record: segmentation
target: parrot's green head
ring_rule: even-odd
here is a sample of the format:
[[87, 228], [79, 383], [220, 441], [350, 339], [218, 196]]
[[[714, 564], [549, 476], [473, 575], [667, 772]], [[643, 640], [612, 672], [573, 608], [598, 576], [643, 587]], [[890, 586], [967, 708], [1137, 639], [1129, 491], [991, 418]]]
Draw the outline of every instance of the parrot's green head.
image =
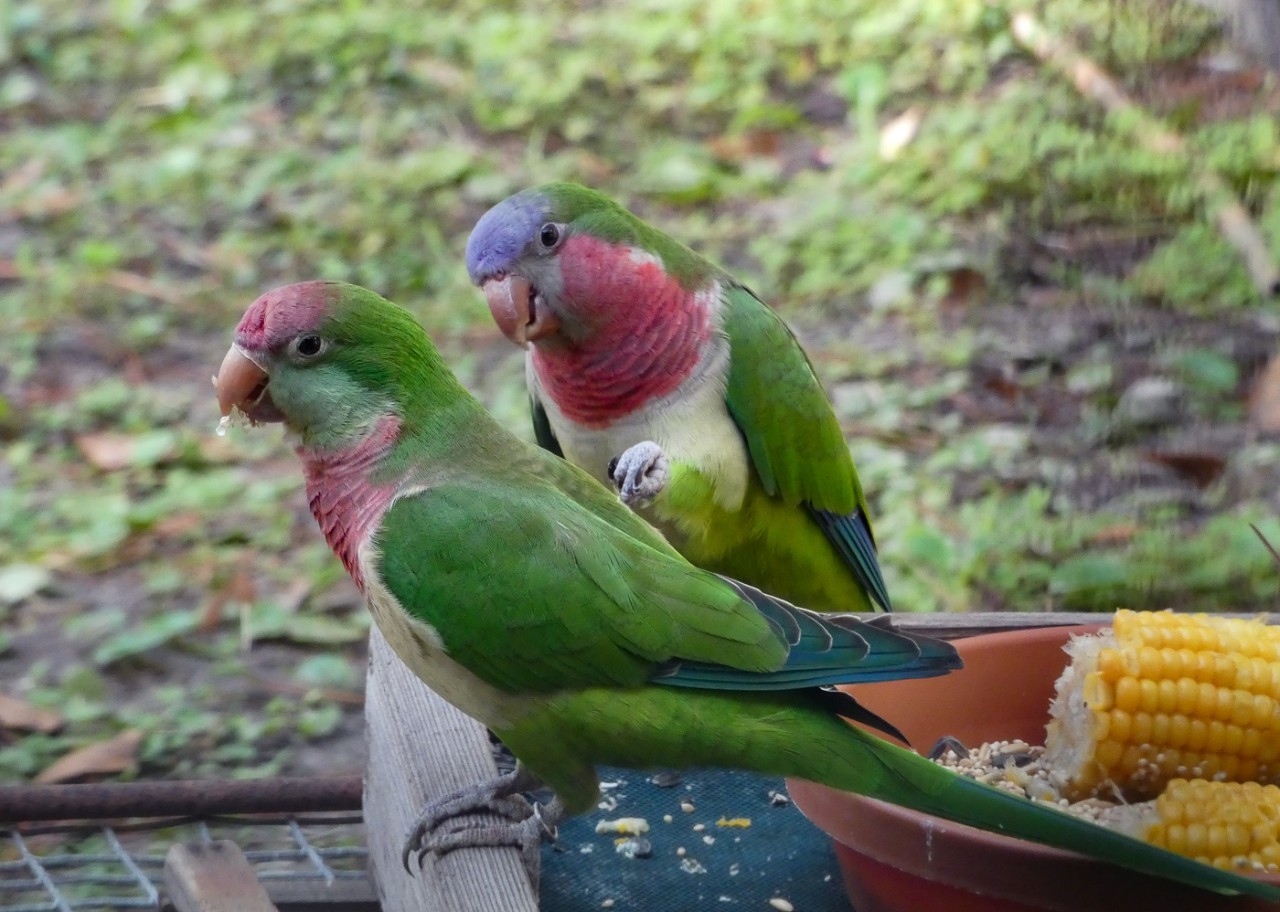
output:
[[518, 344], [581, 344], [616, 320], [618, 307], [660, 306], [672, 296], [661, 293], [668, 284], [691, 291], [701, 286], [715, 271], [709, 263], [597, 191], [573, 183], [552, 183], [524, 190], [500, 202], [483, 215], [468, 238], [466, 261], [470, 279], [484, 291], [495, 320], [506, 336]]
[[422, 412], [435, 402], [443, 404], [458, 386], [421, 327], [409, 313], [368, 290], [350, 284], [314, 281], [285, 286], [262, 295], [248, 308], [235, 330], [234, 339], [214, 381], [223, 416], [241, 410], [253, 423], [282, 422], [310, 449], [337, 450], [358, 444], [386, 417], [396, 418], [402, 427], [424, 419]]

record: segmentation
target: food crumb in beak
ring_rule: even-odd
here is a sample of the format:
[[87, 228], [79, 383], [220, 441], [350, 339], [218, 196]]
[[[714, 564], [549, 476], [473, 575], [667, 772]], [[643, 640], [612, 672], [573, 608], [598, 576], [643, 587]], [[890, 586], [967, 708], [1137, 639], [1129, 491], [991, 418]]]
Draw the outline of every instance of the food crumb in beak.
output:
[[215, 429], [215, 433], [220, 437], [225, 437], [228, 430], [252, 426], [253, 423], [237, 406], [227, 415], [221, 417]]

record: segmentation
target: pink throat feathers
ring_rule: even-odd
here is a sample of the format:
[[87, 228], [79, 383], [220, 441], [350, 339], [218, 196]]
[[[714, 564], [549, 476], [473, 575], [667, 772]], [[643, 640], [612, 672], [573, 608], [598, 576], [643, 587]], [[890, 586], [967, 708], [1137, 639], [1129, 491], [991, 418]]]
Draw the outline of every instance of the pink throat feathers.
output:
[[644, 406], [650, 401], [673, 393], [696, 370], [710, 333], [712, 294], [689, 291], [665, 272], [660, 263], [630, 249], [588, 236], [571, 237], [560, 254], [564, 296], [569, 310], [595, 328], [590, 336], [576, 345], [533, 345], [531, 361], [543, 388], [567, 419], [589, 427], [604, 427]]
[[382, 419], [367, 438], [354, 448], [337, 452], [324, 452], [298, 447], [298, 454], [303, 463], [307, 494], [311, 511], [332, 551], [337, 555], [358, 587], [365, 592], [365, 583], [358, 557], [359, 550], [389, 507], [399, 486], [399, 479], [375, 484], [370, 478], [397, 438], [402, 424], [398, 418], [389, 416]]

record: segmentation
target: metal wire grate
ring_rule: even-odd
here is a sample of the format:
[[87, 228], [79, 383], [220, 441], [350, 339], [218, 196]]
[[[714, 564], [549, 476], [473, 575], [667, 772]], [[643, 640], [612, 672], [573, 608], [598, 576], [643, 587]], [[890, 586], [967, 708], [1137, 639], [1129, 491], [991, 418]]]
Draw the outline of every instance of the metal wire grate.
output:
[[271, 894], [273, 885], [304, 884], [330, 886], [340, 881], [364, 882], [367, 857], [361, 816], [346, 813], [289, 817], [215, 817], [208, 820], [158, 819], [119, 825], [68, 824], [0, 830], [0, 912], [70, 912], [74, 910], [163, 909], [161, 891], [166, 848], [173, 843], [230, 839], [241, 846], [260, 880]]

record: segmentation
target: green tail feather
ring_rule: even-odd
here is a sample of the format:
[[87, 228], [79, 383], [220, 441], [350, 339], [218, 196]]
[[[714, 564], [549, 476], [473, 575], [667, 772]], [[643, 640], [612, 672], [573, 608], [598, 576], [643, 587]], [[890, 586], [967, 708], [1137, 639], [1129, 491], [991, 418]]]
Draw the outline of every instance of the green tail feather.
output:
[[850, 769], [847, 783], [840, 773], [824, 777], [824, 783], [974, 827], [1080, 853], [1134, 870], [1223, 894], [1247, 894], [1280, 903], [1280, 888], [1180, 856], [1046, 805], [1023, 798], [954, 773], [929, 760], [860, 731], [849, 729], [863, 744]]

